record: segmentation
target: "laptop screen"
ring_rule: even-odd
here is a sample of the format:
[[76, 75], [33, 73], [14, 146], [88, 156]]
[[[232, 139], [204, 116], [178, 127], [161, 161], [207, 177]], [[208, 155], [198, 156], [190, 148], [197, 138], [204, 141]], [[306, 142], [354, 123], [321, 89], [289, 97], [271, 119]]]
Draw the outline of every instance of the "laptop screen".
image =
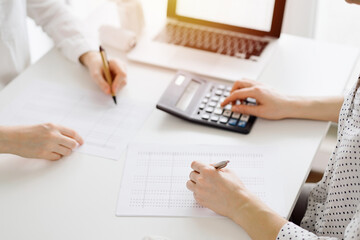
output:
[[168, 0], [167, 16], [171, 19], [175, 19], [182, 22], [195, 24], [217, 28], [247, 34], [261, 36], [268, 36], [278, 38], [280, 37], [286, 2], [286, 0]]
[[267, 32], [271, 30], [274, 11], [275, 4], [275, 0], [176, 0], [176, 15], [185, 17], [195, 19], [218, 23], [223, 24], [250, 29]]

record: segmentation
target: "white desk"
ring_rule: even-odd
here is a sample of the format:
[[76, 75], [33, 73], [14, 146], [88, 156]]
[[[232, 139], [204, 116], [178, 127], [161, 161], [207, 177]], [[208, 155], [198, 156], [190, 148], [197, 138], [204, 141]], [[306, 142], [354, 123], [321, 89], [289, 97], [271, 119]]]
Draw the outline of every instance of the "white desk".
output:
[[[78, 153], [57, 162], [49, 162], [44, 160], [24, 159], [16, 156], [0, 155], [0, 239], [15, 240], [25, 239], [48, 240], [78, 239], [95, 240], [141, 239], [146, 235], [163, 235], [174, 240], [195, 239], [248, 239], [246, 233], [239, 227], [227, 219], [187, 218], [115, 217], [115, 211], [125, 155], [118, 161], [110, 160]], [[153, 113], [136, 136], [136, 141], [153, 143], [159, 142], [217, 144], [269, 144], [274, 144], [283, 148], [280, 157], [282, 163], [277, 174], [281, 174], [285, 182], [285, 207], [290, 213], [300, 188], [307, 176], [312, 160], [321, 141], [330, 124], [323, 122], [293, 120], [271, 121], [258, 119], [250, 135], [242, 135], [192, 124], [154, 109]], [[341, 94], [348, 77], [338, 78], [336, 66], [342, 62], [321, 54], [332, 50], [335, 55], [343, 50], [312, 42], [307, 40], [284, 35], [275, 58], [265, 70], [260, 80], [269, 83], [280, 90], [291, 94], [308, 95], [322, 95]], [[0, 93], [0, 109], [17, 96], [18, 91], [25, 88], [36, 79], [44, 79], [79, 88], [97, 89], [83, 67], [71, 63], [64, 59], [56, 50], [52, 51], [22, 74]], [[174, 71], [133, 63], [128, 64], [129, 84], [120, 94], [149, 101], [155, 104], [173, 76]], [[314, 65], [314, 61], [323, 60], [325, 65]], [[349, 77], [354, 79], [356, 71]]]

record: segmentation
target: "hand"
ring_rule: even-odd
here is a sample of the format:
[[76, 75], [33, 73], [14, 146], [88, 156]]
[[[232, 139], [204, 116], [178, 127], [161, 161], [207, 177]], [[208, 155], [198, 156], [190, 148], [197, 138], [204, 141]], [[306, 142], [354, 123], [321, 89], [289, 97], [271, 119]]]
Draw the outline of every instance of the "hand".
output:
[[[268, 119], [274, 119], [272, 120], [282, 119], [290, 116], [291, 108], [291, 101], [290, 97], [282, 95], [278, 93], [274, 90], [262, 84], [255, 81], [247, 80], [236, 81], [231, 91], [231, 95], [225, 99], [221, 106], [225, 106], [228, 104], [233, 104], [232, 111], [237, 112], [248, 115], [252, 115]], [[237, 99], [238, 100], [242, 101], [248, 98], [255, 98], [258, 105], [254, 106], [242, 104], [236, 104]]]
[[203, 206], [213, 210], [217, 213], [230, 218], [233, 219], [235, 218], [234, 214], [248, 201], [243, 196], [246, 191], [245, 187], [238, 177], [231, 171], [225, 168], [216, 170], [213, 166], [194, 161], [191, 166], [194, 171], [191, 172], [189, 177], [190, 179], [187, 183], [187, 188], [194, 193], [194, 197], [197, 202]]
[[122, 63], [115, 60], [109, 60], [109, 66], [113, 79], [112, 86], [110, 87], [105, 78], [102, 60], [100, 54], [97, 52], [87, 52], [80, 57], [80, 62], [84, 64], [89, 70], [91, 76], [104, 93], [111, 95], [111, 92], [117, 93], [120, 89], [126, 85], [126, 77], [127, 77], [125, 65]]
[[213, 166], [194, 161], [191, 166], [193, 170], [190, 174], [190, 179], [187, 183], [187, 188], [192, 191], [197, 202], [221, 215], [229, 217], [246, 231], [252, 239], [275, 239], [281, 229], [288, 221], [271, 210], [258, 198], [246, 189], [244, 185], [233, 172], [225, 168], [216, 170]]
[[83, 144], [83, 139], [73, 130], [61, 126], [48, 123], [49, 124], [43, 124], [31, 126], [1, 127], [0, 132], [0, 136], [6, 136], [0, 139], [0, 143], [5, 147], [4, 152], [14, 154], [28, 158], [38, 158], [50, 160], [58, 160], [64, 156], [67, 156], [71, 154], [73, 149]]

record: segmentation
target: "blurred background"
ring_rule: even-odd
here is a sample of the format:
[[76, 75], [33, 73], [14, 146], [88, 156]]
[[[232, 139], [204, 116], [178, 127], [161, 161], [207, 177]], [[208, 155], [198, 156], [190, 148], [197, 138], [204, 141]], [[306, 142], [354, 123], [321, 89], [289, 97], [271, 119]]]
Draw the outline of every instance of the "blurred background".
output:
[[[351, 5], [342, 0], [287, 0], [284, 22], [282, 32], [285, 33], [318, 40], [360, 47], [360, 6]], [[336, 143], [336, 135], [337, 129], [334, 123], [330, 128], [327, 135], [324, 139], [316, 157], [315, 157], [310, 175], [308, 181], [315, 182], [319, 180], [323, 173], [330, 155]], [[32, 62], [35, 62], [45, 54], [53, 47], [53, 43], [40, 28], [36, 26], [32, 20], [28, 18], [29, 34]], [[60, 0], [69, 5], [75, 15], [86, 22], [89, 15], [93, 14], [98, 9], [111, 0]], [[146, 19], [146, 12], [151, 10], [155, 4], [166, 8], [166, 0], [140, 0], [143, 6], [146, 22], [152, 19]], [[165, 19], [165, 11], [158, 13], [163, 15], [164, 21]]]

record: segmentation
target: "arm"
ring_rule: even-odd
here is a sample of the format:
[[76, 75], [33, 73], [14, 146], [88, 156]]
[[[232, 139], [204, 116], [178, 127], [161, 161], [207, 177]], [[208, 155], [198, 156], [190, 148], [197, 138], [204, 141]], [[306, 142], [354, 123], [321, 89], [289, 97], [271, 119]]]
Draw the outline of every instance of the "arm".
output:
[[51, 160], [57, 160], [72, 153], [72, 150], [78, 146], [83, 144], [83, 140], [75, 131], [58, 125], [50, 124], [39, 124], [41, 125], [27, 126], [0, 126], [0, 153], [6, 153], [15, 154], [23, 157], [32, 158], [39, 158]]
[[199, 162], [193, 162], [191, 167], [195, 170], [190, 175], [190, 179], [187, 183], [187, 188], [192, 191], [197, 202], [221, 215], [228, 217], [244, 229], [252, 239], [275, 239], [283, 225], [287, 224], [287, 221], [271, 210], [254, 195], [246, 189], [242, 182], [238, 179], [236, 175], [228, 169], [215, 170], [212, 166], [203, 164]]
[[[66, 57], [74, 62], [80, 61], [83, 65], [87, 67], [91, 76], [98, 86], [107, 94], [111, 94], [110, 87], [107, 83], [103, 75], [103, 68], [100, 56], [96, 50], [98, 49], [98, 43], [93, 39], [85, 28], [86, 25], [74, 17], [63, 2], [55, 0], [27, 0], [27, 12], [29, 16], [35, 20], [36, 24], [40, 25], [49, 36], [54, 40], [55, 44]], [[112, 59], [108, 64], [113, 75], [112, 91], [116, 93], [126, 84], [126, 70], [123, 64]]]
[[[243, 80], [235, 83], [231, 92], [231, 95], [221, 104], [224, 106], [230, 103], [233, 103], [232, 111], [246, 114], [253, 115], [264, 118], [276, 120], [276, 119], [293, 118], [320, 120], [337, 122], [339, 114], [343, 101], [343, 97], [300, 97], [288, 96], [277, 93], [276, 91], [258, 82], [247, 80]], [[257, 105], [253, 106], [241, 104], [234, 104], [238, 100], [244, 100], [249, 97], [257, 100]]]
[[[223, 169], [217, 170], [213, 167], [199, 162], [193, 162], [191, 166], [193, 170], [190, 174], [190, 179], [187, 183], [187, 188], [192, 191], [197, 202], [221, 215], [228, 217], [245, 230], [252, 239], [257, 240], [267, 239], [272, 240], [308, 239], [311, 240], [337, 240], [339, 239], [325, 236], [320, 237], [286, 220], [273, 211], [265, 204], [247, 189], [238, 177], [230, 169]], [[359, 224], [360, 218], [360, 214], [355, 213], [354, 217], [345, 230], [343, 240], [356, 239], [360, 231]]]

